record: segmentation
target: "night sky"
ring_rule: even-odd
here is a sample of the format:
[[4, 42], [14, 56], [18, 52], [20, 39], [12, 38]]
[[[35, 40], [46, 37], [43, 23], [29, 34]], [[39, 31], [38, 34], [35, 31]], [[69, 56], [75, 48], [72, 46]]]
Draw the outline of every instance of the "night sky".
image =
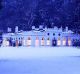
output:
[[26, 30], [31, 30], [31, 26], [35, 25], [37, 28], [39, 25], [43, 25], [44, 27], [46, 26], [50, 28], [53, 28], [55, 26], [60, 27], [62, 26], [64, 28], [66, 26], [70, 27], [68, 28], [74, 31], [75, 32], [79, 32], [80, 26], [80, 1], [78, 0], [0, 0], [0, 31], [5, 32], [7, 31], [7, 27], [11, 27], [14, 32], [14, 27], [17, 26], [19, 26], [19, 29]]

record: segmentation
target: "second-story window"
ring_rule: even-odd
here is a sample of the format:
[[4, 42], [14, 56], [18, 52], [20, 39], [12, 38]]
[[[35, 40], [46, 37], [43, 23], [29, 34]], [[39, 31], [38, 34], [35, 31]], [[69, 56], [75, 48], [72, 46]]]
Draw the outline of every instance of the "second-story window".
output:
[[53, 36], [55, 36], [55, 33], [53, 33]]
[[59, 36], [61, 36], [60, 32], [58, 35]]
[[47, 33], [48, 37], [50, 34], [51, 33]]

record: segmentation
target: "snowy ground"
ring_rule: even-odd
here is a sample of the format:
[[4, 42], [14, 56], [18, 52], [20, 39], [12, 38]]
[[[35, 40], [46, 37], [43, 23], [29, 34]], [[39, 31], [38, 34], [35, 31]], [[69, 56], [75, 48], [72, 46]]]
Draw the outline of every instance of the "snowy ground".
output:
[[18, 47], [14, 48], [10, 47], [4, 48], [6, 47], [1, 47], [0, 50], [0, 74], [80, 74], [80, 50], [79, 48], [67, 47], [35, 47], [37, 48], [33, 47]]
[[25, 59], [36, 58], [40, 59], [38, 58], [43, 58], [44, 56], [44, 58], [58, 56], [80, 56], [80, 49], [78, 48], [74, 48], [76, 47], [72, 48], [74, 47], [1, 47], [0, 50], [0, 59], [13, 59], [11, 60], [16, 59]]

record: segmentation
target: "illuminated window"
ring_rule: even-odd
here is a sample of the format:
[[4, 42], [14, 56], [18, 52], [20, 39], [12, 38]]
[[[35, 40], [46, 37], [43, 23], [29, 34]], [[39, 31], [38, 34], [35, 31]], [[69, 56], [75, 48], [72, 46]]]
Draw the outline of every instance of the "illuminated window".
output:
[[9, 46], [9, 40], [7, 38], [6, 42], [6, 46]]
[[4, 38], [2, 43], [2, 46], [6, 47], [5, 46], [7, 45], [7, 41], [6, 38]]
[[44, 36], [41, 40], [41, 46], [44, 46], [45, 45]]
[[57, 43], [58, 47], [59, 46], [61, 45], [61, 41], [60, 38], [58, 38]]
[[40, 38], [36, 37], [35, 44], [35, 46], [39, 46], [39, 39]]
[[18, 46], [18, 39], [16, 37], [16, 46]]
[[68, 45], [71, 46], [71, 40], [72, 39], [68, 38]]
[[63, 46], [66, 46], [66, 39], [64, 37], [62, 44], [63, 42]]
[[32, 38], [28, 37], [27, 44], [27, 46], [31, 46], [31, 39]]
[[47, 42], [47, 46], [50, 46], [50, 39], [48, 37]]

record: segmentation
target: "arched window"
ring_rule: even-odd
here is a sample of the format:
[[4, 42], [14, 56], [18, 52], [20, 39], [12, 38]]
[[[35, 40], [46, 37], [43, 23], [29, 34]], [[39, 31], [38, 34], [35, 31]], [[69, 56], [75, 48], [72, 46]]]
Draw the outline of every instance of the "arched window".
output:
[[57, 46], [60, 46], [61, 45], [61, 41], [59, 37], [57, 41]]
[[39, 46], [39, 39], [40, 38], [36, 37], [35, 44], [35, 46]]
[[27, 46], [31, 46], [31, 39], [32, 38], [28, 37], [27, 44]]
[[44, 36], [43, 38], [42, 36], [41, 42], [41, 46], [44, 46], [45, 44]]
[[66, 37], [65, 39], [64, 37], [62, 42], [63, 46], [66, 46]]
[[50, 40], [51, 39], [47, 38], [47, 46], [50, 46]]
[[7, 39], [5, 38], [4, 37], [2, 44], [4, 47], [5, 47], [7, 43]]
[[9, 46], [9, 39], [7, 37], [6, 42], [6, 46]]
[[18, 46], [19, 42], [18, 44], [18, 39], [16, 37], [16, 46]]
[[68, 45], [71, 46], [71, 38], [68, 38]]
[[57, 45], [57, 41], [55, 37], [52, 39], [52, 46], [56, 46]]

